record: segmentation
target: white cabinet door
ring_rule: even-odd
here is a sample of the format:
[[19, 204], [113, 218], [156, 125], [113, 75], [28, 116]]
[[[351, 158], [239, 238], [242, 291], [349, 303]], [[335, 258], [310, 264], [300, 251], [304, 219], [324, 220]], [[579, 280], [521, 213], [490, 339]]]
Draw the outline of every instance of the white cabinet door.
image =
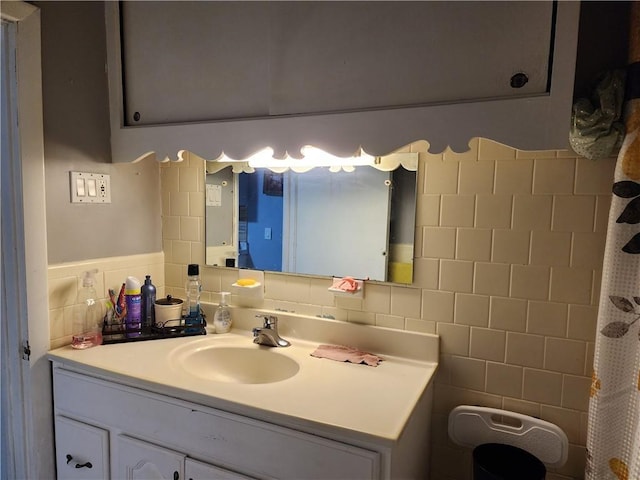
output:
[[58, 480], [75, 479], [80, 480], [109, 479], [109, 435], [108, 431], [58, 415], [55, 418], [55, 431], [57, 476]]
[[184, 463], [185, 455], [176, 452], [162, 447], [128, 437], [124, 435], [118, 435], [116, 439], [116, 451], [114, 457], [114, 470], [118, 479], [135, 480], [182, 480], [184, 476]]
[[[534, 2], [121, 2], [122, 38], [125, 125], [142, 125], [358, 110], [547, 94], [554, 23], [554, 3], [548, 0]], [[517, 72], [527, 76], [518, 89], [512, 85], [512, 78]]]
[[185, 462], [185, 478], [188, 480], [251, 480], [251, 478], [243, 475], [220, 468], [212, 465], [187, 458]]
[[385, 155], [418, 139], [428, 140], [431, 153], [441, 152], [448, 144], [456, 151], [466, 151], [470, 138], [485, 137], [525, 150], [568, 148], [566, 128], [571, 113], [580, 2], [316, 2], [105, 2], [112, 153], [114, 162], [133, 161], [154, 151], [158, 159], [173, 158], [184, 148], [204, 158], [216, 158], [223, 152], [231, 158], [244, 158], [269, 145], [278, 153], [297, 152], [305, 145], [312, 145], [340, 156], [350, 156], [360, 147], [372, 155]]

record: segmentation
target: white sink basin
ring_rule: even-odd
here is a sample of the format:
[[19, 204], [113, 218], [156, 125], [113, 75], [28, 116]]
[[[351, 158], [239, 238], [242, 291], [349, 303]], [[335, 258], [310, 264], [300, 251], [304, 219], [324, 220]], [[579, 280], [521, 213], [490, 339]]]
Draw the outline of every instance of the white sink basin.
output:
[[212, 345], [190, 350], [184, 350], [174, 357], [175, 366], [184, 370], [190, 374], [209, 381], [243, 384], [261, 384], [278, 382], [294, 376], [299, 370], [299, 365], [295, 360], [278, 353], [276, 349], [255, 346], [247, 347], [221, 346]]

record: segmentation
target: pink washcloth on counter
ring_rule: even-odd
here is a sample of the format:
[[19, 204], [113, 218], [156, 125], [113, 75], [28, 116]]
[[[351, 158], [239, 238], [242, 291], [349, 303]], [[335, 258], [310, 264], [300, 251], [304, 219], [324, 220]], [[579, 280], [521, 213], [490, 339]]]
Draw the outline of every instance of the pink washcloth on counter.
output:
[[362, 351], [352, 347], [335, 345], [321, 345], [310, 355], [319, 358], [325, 358], [337, 361], [354, 363], [357, 364], [363, 363], [375, 367], [384, 360], [384, 359], [374, 354]]

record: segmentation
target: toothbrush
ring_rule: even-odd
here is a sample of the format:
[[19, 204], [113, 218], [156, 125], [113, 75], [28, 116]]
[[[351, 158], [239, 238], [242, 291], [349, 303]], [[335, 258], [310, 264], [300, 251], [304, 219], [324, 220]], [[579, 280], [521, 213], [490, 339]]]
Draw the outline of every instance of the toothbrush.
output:
[[113, 308], [117, 316], [118, 313], [118, 309], [117, 304], [115, 297], [115, 290], [110, 288], [108, 291], [110, 302], [110, 308]]
[[121, 288], [119, 294], [117, 305], [118, 309], [118, 318], [123, 318], [126, 312], [125, 290], [125, 283], [123, 283]]

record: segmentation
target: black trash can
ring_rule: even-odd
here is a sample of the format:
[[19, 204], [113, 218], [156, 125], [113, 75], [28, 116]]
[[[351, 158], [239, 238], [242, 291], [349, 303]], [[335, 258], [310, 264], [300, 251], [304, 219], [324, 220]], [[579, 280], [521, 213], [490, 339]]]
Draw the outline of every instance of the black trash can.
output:
[[533, 455], [517, 447], [509, 445], [493, 443], [488, 443], [477, 446], [473, 451], [473, 480], [544, 480], [546, 475], [546, 469], [543, 463]]

